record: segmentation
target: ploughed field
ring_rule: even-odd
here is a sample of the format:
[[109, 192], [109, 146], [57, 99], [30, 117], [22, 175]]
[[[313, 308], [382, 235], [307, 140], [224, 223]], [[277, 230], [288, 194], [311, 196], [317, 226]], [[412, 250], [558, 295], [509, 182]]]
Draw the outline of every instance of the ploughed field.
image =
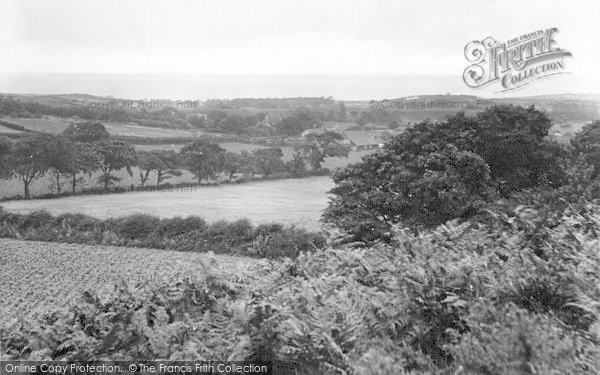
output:
[[110, 295], [115, 285], [122, 281], [133, 285], [146, 283], [153, 280], [168, 284], [186, 278], [202, 280], [207, 274], [223, 277], [233, 283], [248, 285], [260, 277], [265, 277], [271, 268], [269, 260], [238, 257], [218, 254], [181, 252], [151, 249], [51, 243], [15, 240], [0, 238], [0, 298], [3, 302], [0, 306], [0, 324], [10, 323], [21, 317], [31, 316], [57, 310], [80, 298], [85, 290], [93, 290], [103, 297]]
[[39, 210], [45, 210], [54, 215], [69, 213], [79, 213], [103, 219], [113, 217], [121, 217], [136, 213], [142, 213], [164, 218], [179, 216], [184, 217], [194, 215], [198, 216], [209, 222], [224, 220], [229, 221], [246, 218], [254, 224], [274, 222], [302, 227], [311, 230], [320, 230], [319, 220], [328, 203], [328, 192], [333, 186], [333, 182], [329, 176], [319, 177], [253, 182], [236, 185], [207, 186], [175, 189], [165, 189], [161, 191], [133, 192], [117, 194], [85, 195], [59, 198], [10, 201], [0, 203], [3, 208], [11, 212], [28, 213]]

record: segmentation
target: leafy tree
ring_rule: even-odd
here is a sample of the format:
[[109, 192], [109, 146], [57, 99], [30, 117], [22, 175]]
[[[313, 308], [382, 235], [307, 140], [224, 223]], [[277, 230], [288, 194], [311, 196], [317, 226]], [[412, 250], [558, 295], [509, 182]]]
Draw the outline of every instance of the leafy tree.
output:
[[9, 158], [10, 152], [12, 145], [12, 141], [7, 137], [0, 137], [0, 178], [4, 177], [9, 175]]
[[388, 125], [389, 129], [394, 130], [400, 127], [400, 125], [397, 121], [393, 120], [395, 121], [391, 121]]
[[278, 121], [275, 125], [276, 130], [279, 135], [292, 136], [296, 136], [300, 135], [303, 131], [314, 127], [318, 120], [313, 113], [309, 110], [305, 108], [298, 108], [291, 116], [287, 116]]
[[535, 186], [557, 170], [555, 161], [559, 155], [551, 156], [550, 150], [558, 151], [554, 145], [548, 144], [545, 139], [552, 124], [546, 115], [532, 107], [526, 108], [510, 106], [498, 106], [479, 113], [475, 116], [468, 116], [461, 112], [449, 117], [447, 121], [440, 123], [422, 122], [408, 129], [402, 134], [387, 144], [396, 154], [410, 150], [413, 154], [429, 143], [439, 141], [455, 145], [459, 150], [472, 152], [481, 156], [490, 167], [491, 177], [501, 187], [504, 195], [521, 189]]
[[156, 187], [160, 186], [160, 183], [174, 176], [181, 176], [182, 172], [177, 167], [178, 162], [177, 155], [172, 151], [153, 151], [149, 152], [137, 152], [137, 164], [139, 171], [141, 185], [144, 186], [149, 176], [150, 172], [155, 171], [157, 172]]
[[600, 119], [584, 126], [571, 140], [571, 145], [572, 145], [575, 157], [582, 157], [588, 164], [594, 168], [591, 178], [594, 179], [600, 175]]
[[258, 170], [257, 161], [255, 155], [247, 150], [241, 150], [241, 156], [245, 159], [246, 163], [245, 164], [241, 169], [240, 171], [243, 173], [251, 173], [252, 177], [254, 177]]
[[203, 128], [207, 127], [207, 122], [204, 116], [193, 115], [189, 117], [188, 122], [193, 126], [197, 128]]
[[60, 195], [62, 186], [61, 177], [67, 173], [68, 173], [70, 166], [74, 159], [73, 151], [74, 151], [72, 142], [62, 136], [58, 136], [52, 139], [53, 143], [48, 147], [52, 147], [53, 153], [48, 155], [49, 171], [53, 179], [53, 184], [56, 188], [57, 194]]
[[302, 148], [295, 147], [292, 159], [286, 162], [286, 169], [291, 175], [296, 176], [302, 176], [306, 171], [306, 165], [302, 151]]
[[242, 133], [248, 126], [255, 125], [249, 123], [246, 118], [240, 115], [234, 114], [226, 117], [219, 122], [216, 127], [218, 130], [227, 133]]
[[78, 177], [80, 173], [86, 174], [91, 178], [92, 173], [101, 168], [100, 155], [96, 146], [96, 145], [78, 142], [71, 143], [69, 152], [70, 158], [65, 165], [66, 167], [63, 173], [69, 177], [72, 193], [76, 193], [77, 186], [85, 182], [84, 177]]
[[439, 142], [430, 144], [417, 153], [408, 150], [399, 154], [388, 148], [384, 152], [367, 155], [361, 163], [354, 164], [335, 174], [333, 179], [336, 185], [331, 191], [334, 197], [325, 213], [326, 221], [336, 223], [346, 230], [355, 234], [364, 240], [371, 240], [380, 236], [391, 224], [400, 222], [410, 226], [434, 226], [456, 217], [470, 214], [477, 205], [486, 201], [492, 192], [489, 168], [483, 159], [476, 154], [466, 151], [459, 151], [455, 146]]
[[11, 148], [9, 165], [11, 174], [15, 175], [23, 182], [24, 190], [24, 198], [29, 200], [30, 196], [29, 188], [32, 181], [45, 173], [51, 166], [58, 154], [57, 147], [57, 137], [49, 134], [40, 134], [38, 133], [18, 140], [12, 144]]
[[64, 136], [72, 141], [89, 143], [105, 141], [110, 137], [110, 135], [102, 123], [93, 121], [84, 122], [70, 125], [62, 133]]
[[0, 96], [0, 113], [7, 114], [13, 114], [24, 110], [23, 106], [20, 100], [15, 98], [11, 96], [3, 97], [5, 96]]
[[310, 134], [307, 138], [308, 146], [304, 148], [304, 154], [313, 170], [320, 170], [325, 157], [336, 157], [343, 158], [348, 156], [350, 150], [349, 146], [342, 143], [344, 137], [340, 134], [335, 132], [326, 132], [322, 134]]
[[307, 123], [301, 120], [296, 117], [289, 116], [283, 118], [278, 122], [275, 125], [278, 134], [282, 135], [293, 136], [297, 136], [301, 134], [305, 130], [312, 128], [314, 124]]
[[260, 173], [267, 177], [273, 173], [279, 171], [285, 170], [285, 165], [282, 159], [283, 155], [281, 148], [267, 148], [265, 149], [256, 149], [253, 153], [258, 171]]
[[136, 154], [134, 148], [129, 143], [118, 141], [104, 141], [99, 143], [97, 148], [100, 159], [100, 168], [102, 175], [98, 178], [98, 182], [102, 184], [107, 191], [114, 182], [120, 181], [120, 178], [113, 175], [111, 173], [125, 168], [129, 175], [132, 176], [133, 174], [131, 167], [136, 165]]
[[233, 175], [238, 172], [243, 170], [249, 166], [251, 161], [246, 153], [245, 155], [232, 152], [226, 152], [224, 156], [225, 157], [224, 172], [227, 173], [229, 181], [233, 180]]
[[227, 113], [223, 111], [219, 110], [211, 110], [207, 112], [207, 117], [213, 124], [215, 126], [219, 123], [225, 118], [227, 117]]
[[509, 193], [518, 190], [534, 186], [555, 167], [552, 162], [549, 165], [543, 153], [545, 139], [552, 124], [546, 114], [537, 110], [532, 106], [528, 108], [509, 106], [498, 106], [479, 113], [475, 118], [467, 118], [463, 115], [449, 118], [447, 124], [456, 134], [451, 138], [462, 138], [462, 143], [470, 146], [468, 150], [476, 153], [482, 157], [490, 167], [491, 175], [493, 179], [504, 185], [504, 191]]
[[225, 163], [225, 150], [218, 145], [204, 140], [196, 140], [193, 142], [183, 147], [180, 152], [184, 167], [192, 173], [200, 183], [203, 179], [209, 179], [213, 178], [221, 172]]
[[545, 114], [532, 108], [502, 106], [492, 108], [470, 117], [461, 112], [440, 123], [422, 122], [408, 129], [387, 143], [383, 151], [364, 158], [362, 162], [349, 167], [335, 176], [336, 187], [332, 191], [335, 196], [326, 215], [327, 221], [336, 222], [336, 215], [344, 228], [350, 231], [364, 233], [368, 229], [378, 233], [389, 226], [385, 223], [401, 223], [413, 226], [433, 226], [452, 218], [473, 214], [477, 206], [494, 196], [493, 190], [497, 187], [502, 194], [510, 194], [521, 189], [540, 185], [559, 186], [566, 180], [560, 161], [566, 152], [558, 144], [549, 142], [544, 139], [551, 124]]

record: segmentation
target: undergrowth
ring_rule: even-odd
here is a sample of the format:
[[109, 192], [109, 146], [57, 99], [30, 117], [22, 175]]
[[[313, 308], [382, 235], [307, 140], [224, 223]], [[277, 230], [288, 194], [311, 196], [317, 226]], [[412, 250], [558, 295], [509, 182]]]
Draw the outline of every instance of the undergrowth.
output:
[[[85, 293], [79, 303], [36, 320], [22, 321], [16, 326], [4, 328], [1, 351], [9, 359], [64, 359], [69, 361], [103, 358], [116, 359], [261, 360], [294, 363], [299, 374], [596, 374], [600, 368], [600, 239], [600, 217], [594, 213], [595, 208], [565, 211], [557, 218], [529, 206], [506, 212], [490, 211], [486, 217], [464, 222], [454, 221], [418, 235], [397, 228], [391, 241], [357, 249], [329, 248], [301, 254], [280, 264], [274, 263], [271, 271], [251, 283], [239, 284], [208, 274], [201, 281], [138, 286], [118, 285], [110, 299], [102, 301], [91, 292]], [[247, 227], [237, 223], [238, 241], [246, 241]], [[280, 228], [260, 227], [261, 236], [279, 232]], [[163, 226], [164, 233], [172, 233], [173, 228]], [[190, 227], [201, 225], [188, 218]], [[220, 233], [220, 227], [214, 226], [213, 235]]]

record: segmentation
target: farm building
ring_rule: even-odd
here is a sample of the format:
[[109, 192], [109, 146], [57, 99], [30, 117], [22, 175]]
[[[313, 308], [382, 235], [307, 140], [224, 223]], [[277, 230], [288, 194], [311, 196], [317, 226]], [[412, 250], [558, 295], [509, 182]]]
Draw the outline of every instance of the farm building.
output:
[[304, 137], [308, 136], [310, 134], [322, 134], [325, 132], [332, 132], [341, 133], [349, 129], [354, 128], [360, 128], [356, 123], [344, 122], [326, 121], [322, 121], [313, 128], [305, 130], [301, 135]]
[[322, 134], [326, 131], [324, 129], [319, 127], [320, 128], [313, 128], [305, 130], [301, 133], [302, 138], [303, 137], [307, 137], [307, 136], [312, 134], [317, 135]]
[[326, 131], [338, 132], [342, 132], [348, 130], [352, 128], [358, 128], [358, 125], [356, 123], [348, 122], [323, 121], [322, 121], [321, 124], [321, 128], [322, 128]]
[[355, 150], [360, 150], [375, 149], [383, 147], [384, 143], [383, 134], [380, 132], [368, 131], [364, 131], [360, 130], [354, 131], [349, 130], [342, 133], [354, 151]]
[[363, 127], [363, 129], [368, 130], [389, 130], [389, 128], [387, 125], [370, 122], [370, 123], [365, 124]]

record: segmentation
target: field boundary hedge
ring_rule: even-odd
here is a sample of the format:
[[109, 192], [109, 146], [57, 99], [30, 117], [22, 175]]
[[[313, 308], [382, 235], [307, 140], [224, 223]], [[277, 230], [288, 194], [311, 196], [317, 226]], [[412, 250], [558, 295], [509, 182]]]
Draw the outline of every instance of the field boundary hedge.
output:
[[304, 252], [310, 252], [324, 247], [326, 243], [325, 237], [319, 233], [309, 232], [304, 229], [275, 223], [254, 226], [246, 219], [229, 222], [221, 221], [209, 224], [197, 216], [167, 218], [163, 219], [154, 216], [142, 214], [135, 214], [123, 217], [103, 220], [80, 214], [64, 214], [56, 217], [45, 211], [38, 211], [28, 214], [19, 214], [7, 212], [0, 207], [0, 237], [27, 240], [66, 243], [77, 243], [93, 245], [108, 245], [130, 247], [143, 247], [178, 251], [205, 252], [211, 251], [215, 253], [236, 255], [260, 258], [294, 258]]

